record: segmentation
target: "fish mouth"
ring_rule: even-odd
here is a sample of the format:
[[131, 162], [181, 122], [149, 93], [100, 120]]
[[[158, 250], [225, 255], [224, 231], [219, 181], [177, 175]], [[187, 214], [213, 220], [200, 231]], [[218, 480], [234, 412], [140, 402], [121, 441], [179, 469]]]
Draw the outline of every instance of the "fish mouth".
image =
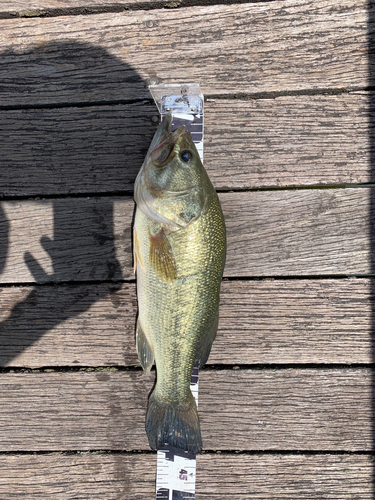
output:
[[157, 137], [156, 138], [155, 144], [151, 144], [152, 148], [149, 154], [152, 162], [156, 166], [162, 167], [166, 164], [174, 148], [174, 146], [179, 137], [187, 132], [186, 126], [181, 126], [173, 132], [170, 131], [171, 125], [172, 117], [169, 113], [169, 115], [165, 115], [156, 133]]

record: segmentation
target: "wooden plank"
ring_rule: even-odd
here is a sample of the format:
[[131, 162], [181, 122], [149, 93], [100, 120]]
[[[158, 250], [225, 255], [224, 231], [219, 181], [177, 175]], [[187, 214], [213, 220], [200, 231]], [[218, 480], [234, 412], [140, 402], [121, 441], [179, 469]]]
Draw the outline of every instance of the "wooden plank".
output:
[[265, 276], [345, 274], [364, 274], [372, 272], [371, 253], [372, 240], [370, 223], [373, 211], [371, 190], [353, 189], [317, 190], [238, 193], [223, 193], [220, 198], [223, 202], [223, 206], [228, 233], [228, 252], [224, 276]]
[[159, 116], [156, 107], [143, 103], [116, 106], [96, 106], [80, 108], [71, 108], [19, 110], [3, 112], [0, 119], [0, 140], [2, 144], [4, 172], [0, 181], [0, 192], [4, 195], [34, 195], [107, 192], [132, 190], [135, 178], [142, 164], [157, 126], [151, 119]]
[[[219, 329], [209, 360], [209, 364], [326, 363], [372, 363], [372, 322], [373, 282], [368, 279], [340, 280], [305, 280], [223, 281], [222, 286]], [[1, 305], [0, 312], [0, 365], [9, 367], [104, 366], [112, 365], [139, 366], [134, 337], [137, 305], [134, 283], [120, 285], [78, 285], [0, 288]]]
[[[245, 370], [201, 371], [199, 405], [204, 450], [323, 450], [372, 451], [372, 370], [364, 369], [330, 369]], [[0, 380], [0, 446], [3, 451], [42, 450], [148, 450], [148, 444], [144, 428], [147, 397], [153, 385], [154, 373], [144, 374], [140, 371], [96, 371], [91, 372], [11, 373], [3, 374]]]
[[248, 364], [285, 363], [371, 363], [373, 359], [373, 323], [372, 319], [373, 303], [373, 284], [371, 280], [295, 280], [291, 281], [273, 280], [242, 282], [238, 281], [232, 282], [224, 281], [222, 285], [219, 331], [209, 359], [210, 363]]
[[350, 184], [366, 182], [373, 182], [369, 136], [373, 124], [369, 120], [370, 94], [363, 93], [355, 95], [324, 96], [286, 96], [273, 99], [235, 100], [209, 100], [205, 105], [205, 165], [216, 188], [221, 189], [323, 185], [334, 184]]
[[[225, 273], [225, 277], [326, 275], [333, 274], [364, 274], [372, 272], [370, 226], [372, 205], [371, 188], [352, 189], [308, 190], [229, 193], [220, 193], [228, 234], [228, 252]], [[25, 201], [6, 201], [1, 204], [3, 210], [0, 214], [0, 234], [3, 242], [0, 255], [1, 283], [74, 281], [133, 278], [132, 262], [131, 223], [134, 207], [132, 199], [127, 197], [103, 197], [99, 198], [71, 198]]]
[[[132, 1], [134, 0], [2, 0], [0, 6], [0, 12], [27, 17], [37, 17], [41, 15], [45, 15], [51, 13], [65, 13], [67, 9], [74, 9], [74, 12], [85, 14], [89, 9], [95, 12], [95, 9], [105, 10], [106, 9], [120, 10], [122, 8], [129, 8], [129, 5], [139, 4], [144, 5], [148, 3], [152, 4], [157, 3], [152, 0]], [[168, 1], [164, 4], [168, 7]]]
[[[134, 209], [133, 199], [129, 197], [118, 198], [68, 198], [48, 200], [18, 201], [3, 202], [2, 206], [4, 211], [0, 217], [2, 223], [0, 231], [4, 244], [1, 265], [4, 281], [11, 282], [15, 280], [44, 282], [133, 278], [132, 263], [131, 224]], [[5, 247], [8, 246], [8, 255], [5, 259]]]
[[[241, 189], [262, 187], [367, 183], [372, 181], [372, 168], [368, 118], [370, 96], [366, 93], [362, 95], [279, 97], [275, 99], [245, 100], [209, 100], [205, 106], [205, 165], [212, 181], [217, 189]], [[1, 112], [0, 121], [0, 141], [2, 145], [2, 163], [4, 167], [0, 181], [0, 192], [6, 196], [109, 192], [131, 190], [157, 125], [151, 120], [158, 116], [156, 108], [145, 103], [124, 105], [72, 108], [17, 110]]]
[[1, 303], [0, 316], [1, 320], [0, 331], [0, 366], [28, 366], [32, 367], [49, 366], [62, 366], [139, 365], [135, 347], [135, 326], [137, 306], [135, 291], [135, 284], [103, 284], [96, 285], [6, 288], [0, 289]]
[[33, 19], [1, 20], [0, 105], [9, 106], [72, 102], [90, 102], [149, 97], [147, 85], [152, 79], [164, 83], [186, 83], [187, 74], [189, 81], [200, 82], [204, 94], [250, 93], [291, 90], [352, 88], [369, 85], [368, 54], [368, 2], [364, 0], [318, 0], [312, 4], [309, 0], [285, 0], [281, 2], [267, 2], [231, 5], [197, 6], [172, 10], [141, 11], [65, 17]]
[[[372, 474], [373, 464], [371, 456], [355, 456], [322, 454], [317, 456], [299, 455], [243, 455], [235, 456], [224, 453], [220, 455], [212, 454], [204, 454], [197, 459], [197, 477], [196, 492], [199, 499], [221, 500], [227, 498], [238, 500], [252, 499], [273, 500], [296, 498], [301, 500], [322, 499], [351, 499], [372, 500]], [[149, 500], [154, 495], [155, 483], [155, 466], [156, 460], [154, 455], [120, 454], [84, 454], [70, 455], [59, 454], [37, 455], [10, 455], [0, 457], [0, 494], [3, 498], [37, 500], [41, 498], [53, 498], [57, 500], [85, 500], [89, 499], [124, 500]]]

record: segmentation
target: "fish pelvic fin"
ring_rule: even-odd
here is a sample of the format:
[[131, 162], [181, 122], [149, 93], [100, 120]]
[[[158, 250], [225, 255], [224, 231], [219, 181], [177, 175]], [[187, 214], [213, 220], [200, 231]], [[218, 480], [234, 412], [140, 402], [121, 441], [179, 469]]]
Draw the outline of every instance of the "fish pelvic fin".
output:
[[195, 366], [196, 364], [200, 368], [206, 363], [209, 357], [212, 346], [215, 339], [218, 327], [219, 317], [219, 312], [217, 312], [210, 328], [207, 333], [204, 337], [197, 350]]
[[150, 234], [150, 264], [151, 266], [159, 276], [159, 277], [165, 281], [170, 281], [176, 279], [177, 273], [176, 265], [172, 248], [162, 227], [155, 235]]
[[152, 347], [147, 339], [138, 319], [136, 329], [136, 347], [139, 359], [143, 369], [145, 372], [149, 372], [154, 362], [154, 353]]
[[150, 446], [153, 450], [162, 449], [166, 444], [194, 454], [201, 453], [202, 447], [201, 433], [196, 404], [192, 393], [186, 403], [178, 405], [159, 400], [153, 391], [149, 399], [148, 408], [146, 419], [146, 430]]

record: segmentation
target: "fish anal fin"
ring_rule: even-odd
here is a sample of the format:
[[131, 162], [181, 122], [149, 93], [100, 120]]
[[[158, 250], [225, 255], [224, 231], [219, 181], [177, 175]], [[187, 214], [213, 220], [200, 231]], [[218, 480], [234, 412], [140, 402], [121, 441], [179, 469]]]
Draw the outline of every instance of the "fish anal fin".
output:
[[150, 344], [147, 339], [138, 319], [136, 329], [136, 346], [139, 359], [143, 369], [145, 372], [149, 372], [154, 362], [154, 353], [152, 348]]
[[150, 234], [150, 266], [159, 276], [159, 277], [165, 281], [170, 281], [176, 279], [177, 275], [177, 271], [173, 251], [163, 228], [162, 228], [155, 234]]
[[209, 330], [202, 341], [198, 348], [196, 358], [196, 365], [198, 365], [198, 368], [202, 367], [208, 360], [212, 345], [215, 339], [218, 327], [219, 317], [218, 311], [215, 317]]

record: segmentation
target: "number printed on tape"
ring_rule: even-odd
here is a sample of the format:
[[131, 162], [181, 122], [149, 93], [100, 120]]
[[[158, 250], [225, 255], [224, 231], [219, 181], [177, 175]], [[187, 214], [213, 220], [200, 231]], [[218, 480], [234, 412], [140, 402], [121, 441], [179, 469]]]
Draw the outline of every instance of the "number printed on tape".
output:
[[163, 499], [167, 500], [190, 499], [195, 499], [196, 456], [170, 446], [166, 446], [164, 450], [158, 450], [157, 457], [156, 499], [159, 500]]

